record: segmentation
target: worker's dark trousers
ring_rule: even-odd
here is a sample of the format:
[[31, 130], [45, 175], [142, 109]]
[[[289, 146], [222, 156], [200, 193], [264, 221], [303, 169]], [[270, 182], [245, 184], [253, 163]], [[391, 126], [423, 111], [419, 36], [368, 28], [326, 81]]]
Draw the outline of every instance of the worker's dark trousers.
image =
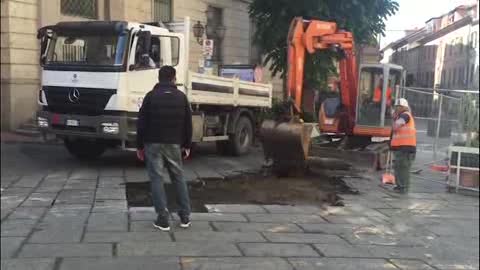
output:
[[394, 171], [396, 184], [401, 191], [406, 193], [409, 191], [410, 183], [410, 172], [411, 166], [415, 158], [415, 153], [406, 151], [399, 150], [397, 151], [393, 151], [394, 159]]
[[164, 182], [167, 176], [167, 172], [176, 189], [176, 193], [177, 203], [179, 207], [178, 214], [181, 216], [189, 216], [191, 211], [190, 206], [190, 202], [187, 185], [183, 175], [181, 149], [179, 145], [171, 144], [154, 144], [145, 144], [145, 158], [147, 170], [151, 181], [151, 190], [153, 203], [155, 210], [158, 215], [164, 216], [168, 216], [167, 203], [167, 198], [164, 187]]

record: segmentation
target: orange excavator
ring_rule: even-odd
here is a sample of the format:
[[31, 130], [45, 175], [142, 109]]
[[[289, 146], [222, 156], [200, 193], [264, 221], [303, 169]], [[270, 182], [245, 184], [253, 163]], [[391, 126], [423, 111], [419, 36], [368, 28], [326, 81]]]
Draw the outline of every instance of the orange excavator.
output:
[[[287, 38], [288, 52], [287, 89], [288, 93], [289, 115], [281, 121], [266, 120], [262, 123], [261, 132], [262, 142], [266, 157], [272, 160], [275, 167], [284, 171], [304, 169], [312, 146], [311, 139], [315, 133], [332, 138], [340, 138], [345, 140], [367, 142], [362, 145], [368, 145], [372, 138], [388, 140], [391, 132], [391, 118], [390, 113], [391, 95], [387, 95], [387, 91], [392, 85], [398, 89], [403, 83], [404, 73], [402, 67], [398, 65], [374, 63], [357, 66], [355, 53], [354, 38], [351, 32], [339, 30], [335, 22], [328, 22], [314, 19], [308, 20], [301, 17], [295, 17], [291, 23]], [[302, 101], [304, 86], [304, 69], [305, 57], [321, 50], [334, 50], [340, 55], [339, 68], [340, 86], [338, 98], [327, 98], [321, 105], [318, 117], [318, 123], [304, 123], [302, 119]], [[382, 90], [381, 103], [374, 99], [375, 91], [379, 85]], [[312, 132], [315, 128], [320, 132]]]

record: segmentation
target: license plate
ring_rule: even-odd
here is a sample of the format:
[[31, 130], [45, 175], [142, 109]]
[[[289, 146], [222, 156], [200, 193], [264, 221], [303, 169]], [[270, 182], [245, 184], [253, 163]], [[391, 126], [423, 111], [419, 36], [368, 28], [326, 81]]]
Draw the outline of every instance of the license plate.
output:
[[325, 124], [332, 125], [334, 123], [334, 119], [325, 119]]
[[69, 119], [66, 121], [66, 125], [69, 126], [79, 126], [79, 121], [77, 120]]

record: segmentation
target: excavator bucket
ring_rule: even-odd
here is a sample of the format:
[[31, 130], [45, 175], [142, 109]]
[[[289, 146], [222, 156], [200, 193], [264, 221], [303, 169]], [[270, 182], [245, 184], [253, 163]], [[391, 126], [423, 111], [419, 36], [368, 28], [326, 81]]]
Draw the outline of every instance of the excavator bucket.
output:
[[306, 160], [308, 156], [310, 145], [312, 126], [293, 121], [279, 123], [272, 120], [265, 120], [261, 126], [261, 137], [265, 155], [267, 159], [271, 159], [273, 162], [275, 170], [281, 170], [284, 174], [292, 171], [301, 172], [305, 168]]

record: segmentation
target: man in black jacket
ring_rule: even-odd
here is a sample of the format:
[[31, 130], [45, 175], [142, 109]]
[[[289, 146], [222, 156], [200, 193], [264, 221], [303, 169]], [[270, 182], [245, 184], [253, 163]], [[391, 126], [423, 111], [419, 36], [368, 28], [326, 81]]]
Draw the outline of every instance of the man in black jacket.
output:
[[155, 227], [163, 231], [170, 230], [166, 196], [163, 183], [167, 170], [176, 189], [177, 195], [177, 202], [180, 208], [178, 212], [181, 228], [188, 228], [190, 224], [190, 202], [187, 185], [183, 176], [182, 161], [182, 153], [186, 159], [190, 153], [192, 130], [192, 122], [190, 106], [185, 94], [177, 89], [175, 85], [176, 79], [176, 70], [170, 66], [163, 66], [159, 71], [159, 82], [145, 97], [139, 112], [137, 127], [137, 155], [139, 159], [145, 160], [147, 169], [151, 182], [152, 199], [158, 219], [153, 223]]

